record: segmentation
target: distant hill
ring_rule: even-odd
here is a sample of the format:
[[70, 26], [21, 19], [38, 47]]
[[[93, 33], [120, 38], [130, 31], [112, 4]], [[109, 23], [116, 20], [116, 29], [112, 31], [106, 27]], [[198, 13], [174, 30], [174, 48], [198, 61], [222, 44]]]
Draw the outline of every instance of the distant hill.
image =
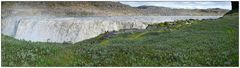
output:
[[183, 16], [187, 15], [190, 16], [188, 15], [193, 16], [191, 15], [196, 16], [213, 16], [211, 15], [215, 16], [218, 15], [222, 15], [226, 13], [227, 12], [229, 11], [225, 9], [216, 8], [202, 9], [179, 9], [164, 7], [148, 6], [138, 6], [140, 7], [136, 7], [136, 8], [140, 9], [142, 13], [147, 14], [152, 14], [157, 15], [159, 14], [165, 16], [171, 15], [176, 16], [184, 15]]
[[6, 1], [2, 2], [2, 17], [7, 16], [13, 16], [11, 15], [18, 16], [35, 16], [42, 15], [47, 16], [45, 15], [56, 16], [170, 16], [168, 15], [175, 16], [184, 16], [188, 15], [195, 16], [201, 16], [205, 15], [210, 16], [219, 16], [223, 15], [228, 12], [228, 10], [222, 9], [176, 9], [164, 7], [148, 6], [131, 7], [131, 6], [123, 4], [119, 2], [99, 1], [87, 1], [67, 2], [63, 2], [65, 1], [57, 2], [9, 2]]

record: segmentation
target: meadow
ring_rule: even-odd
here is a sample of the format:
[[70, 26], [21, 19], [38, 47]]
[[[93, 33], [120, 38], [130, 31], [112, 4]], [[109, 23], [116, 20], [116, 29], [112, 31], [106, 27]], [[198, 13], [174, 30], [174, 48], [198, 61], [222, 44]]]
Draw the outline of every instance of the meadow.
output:
[[239, 53], [238, 38], [239, 18], [238, 13], [232, 13], [218, 19], [202, 20], [190, 20], [171, 22], [156, 24], [149, 25], [146, 30], [125, 32], [121, 32], [121, 31], [116, 34], [110, 32], [99, 35], [98, 37], [82, 41], [74, 44], [66, 42], [67, 43], [58, 43], [38, 42], [34, 42], [14, 39], [14, 38], [5, 35], [1, 35], [1, 52], [2, 66], [54, 66], [232, 66], [238, 66]]

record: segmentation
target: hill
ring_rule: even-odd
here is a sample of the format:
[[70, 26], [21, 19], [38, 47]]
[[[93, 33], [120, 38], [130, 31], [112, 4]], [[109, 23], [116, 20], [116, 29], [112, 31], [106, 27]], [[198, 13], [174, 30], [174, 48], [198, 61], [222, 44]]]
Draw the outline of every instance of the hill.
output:
[[[225, 14], [229, 10], [221, 9], [175, 9], [164, 7], [148, 6], [132, 7], [128, 5], [122, 4], [119, 2], [110, 2], [106, 1], [106, 2], [88, 1], [84, 2], [84, 1], [71, 2], [65, 1], [67, 2], [61, 1], [63, 2], [13, 2], [3, 1], [2, 4], [2, 17], [9, 16], [49, 16], [47, 15], [54, 16], [169, 16], [173, 15], [174, 16], [184, 16], [188, 15], [193, 16], [221, 16]], [[149, 7], [145, 9], [141, 7]]]

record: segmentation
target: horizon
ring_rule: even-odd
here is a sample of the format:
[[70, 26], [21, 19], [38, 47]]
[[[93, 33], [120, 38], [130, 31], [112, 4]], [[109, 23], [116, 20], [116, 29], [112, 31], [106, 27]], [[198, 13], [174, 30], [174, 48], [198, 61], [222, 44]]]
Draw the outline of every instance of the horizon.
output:
[[188, 1], [181, 2], [171, 1], [172, 2], [168, 1], [167, 2], [165, 1], [153, 2], [149, 1], [147, 2], [143, 2], [139, 1], [141, 2], [132, 1], [126, 2], [123, 1], [121, 2], [120, 3], [131, 6], [132, 7], [146, 6], [150, 6], [165, 7], [171, 8], [184, 9], [206, 9], [217, 8], [231, 10], [231, 1], [216, 1], [218, 2], [212, 1], [205, 2], [193, 1], [195, 2], [191, 1], [192, 2]]

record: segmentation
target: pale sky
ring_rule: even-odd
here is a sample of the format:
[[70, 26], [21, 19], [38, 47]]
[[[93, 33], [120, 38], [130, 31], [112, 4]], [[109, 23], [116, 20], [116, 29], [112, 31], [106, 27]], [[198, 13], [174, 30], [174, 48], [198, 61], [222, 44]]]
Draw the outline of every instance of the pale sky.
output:
[[194, 9], [201, 9], [214, 8], [218, 8], [227, 9], [231, 10], [231, 2], [229, 1], [204, 1], [200, 2], [199, 0], [199, 2], [193, 1], [188, 1], [184, 2], [184, 1], [179, 2], [169, 1], [170, 2], [165, 1], [159, 2], [160, 1], [154, 2], [148, 2], [150, 1], [145, 2], [141, 1], [143, 2], [121, 2], [121, 3], [129, 5], [133, 7], [142, 6], [140, 5], [155, 6], [169, 7], [172, 8], [179, 8]]

